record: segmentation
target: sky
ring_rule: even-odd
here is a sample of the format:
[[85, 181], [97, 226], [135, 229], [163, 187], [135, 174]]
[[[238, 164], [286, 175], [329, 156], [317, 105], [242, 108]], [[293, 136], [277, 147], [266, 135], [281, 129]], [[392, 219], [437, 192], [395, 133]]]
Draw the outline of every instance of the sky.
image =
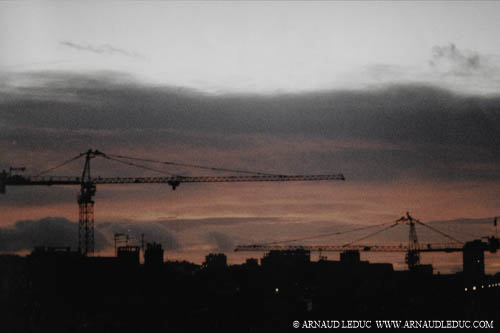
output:
[[[22, 165], [33, 175], [90, 148], [109, 153], [160, 160], [283, 174], [315, 174], [344, 173], [346, 182], [183, 185], [174, 192], [159, 185], [141, 186], [99, 186], [96, 198], [96, 230], [101, 251], [109, 251], [111, 234], [115, 232], [145, 233], [163, 243], [172, 257], [198, 260], [211, 250], [229, 253], [234, 244], [291, 239], [361, 225], [376, 224], [397, 219], [408, 210], [423, 221], [433, 221], [464, 241], [490, 234], [492, 217], [500, 215], [500, 154], [500, 43], [496, 42], [500, 24], [500, 4], [496, 2], [417, 2], [189, 1], [19, 2], [1, 1], [0, 12], [0, 169]], [[25, 250], [38, 241], [32, 236], [39, 233], [46, 242], [75, 242], [71, 232], [77, 219], [76, 188], [10, 188], [0, 199], [3, 251]], [[92, 164], [95, 176], [140, 176], [154, 173], [95, 159]], [[77, 176], [83, 165], [79, 161], [51, 173]], [[208, 174], [203, 170], [166, 168], [167, 172], [185, 175]], [[407, 242], [406, 229], [397, 237], [377, 238], [372, 242]], [[422, 232], [421, 242], [447, 241]], [[493, 258], [487, 269], [498, 270], [500, 262]], [[324, 242], [340, 243], [354, 239], [319, 239]], [[457, 269], [456, 262], [446, 269]]]

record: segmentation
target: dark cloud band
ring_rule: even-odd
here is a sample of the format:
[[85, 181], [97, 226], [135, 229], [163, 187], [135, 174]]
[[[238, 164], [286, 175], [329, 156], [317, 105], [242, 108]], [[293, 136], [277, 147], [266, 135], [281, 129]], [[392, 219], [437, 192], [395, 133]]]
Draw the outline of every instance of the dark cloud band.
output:
[[218, 166], [242, 166], [246, 169], [285, 173], [321, 172], [337, 170], [363, 180], [380, 180], [409, 175], [423, 179], [460, 180], [499, 179], [495, 171], [500, 164], [500, 156], [497, 152], [500, 142], [500, 97], [463, 96], [431, 86], [413, 85], [394, 85], [374, 90], [340, 91], [265, 96], [259, 95], [207, 95], [184, 89], [143, 85], [120, 73], [98, 73], [86, 75], [56, 72], [24, 73], [24, 81], [33, 83], [20, 87], [5, 82], [0, 95], [0, 112], [1, 118], [0, 147], [9, 152], [0, 157], [0, 165], [7, 166], [27, 153], [37, 162], [33, 152], [42, 151], [53, 156], [53, 160], [94, 147], [110, 152], [124, 151], [131, 155], [145, 155], [162, 151], [168, 156], [188, 156], [188, 162], [203, 162], [202, 156], [217, 156], [216, 160], [203, 160]]

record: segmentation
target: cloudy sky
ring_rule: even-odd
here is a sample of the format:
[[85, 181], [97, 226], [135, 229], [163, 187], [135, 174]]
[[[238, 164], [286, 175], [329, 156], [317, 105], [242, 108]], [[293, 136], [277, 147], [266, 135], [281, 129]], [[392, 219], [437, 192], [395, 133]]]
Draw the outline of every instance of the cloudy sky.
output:
[[[98, 188], [96, 199], [96, 231], [101, 235], [99, 248], [105, 250], [112, 232], [150, 233], [175, 253], [171, 255], [197, 260], [210, 251], [228, 251], [237, 243], [262, 242], [308, 236], [364, 224], [376, 224], [397, 219], [407, 210], [423, 221], [461, 220], [443, 227], [459, 239], [466, 240], [491, 233], [489, 219], [500, 214], [500, 50], [500, 4], [496, 2], [307, 2], [295, 1], [85, 2], [0, 2], [0, 169], [25, 165], [33, 175], [87, 149], [151, 159], [284, 174], [319, 174], [343, 172], [347, 182], [184, 185], [174, 192], [159, 185]], [[76, 188], [11, 188], [0, 198], [2, 250], [23, 250], [36, 242], [31, 235], [62, 234], [59, 239], [41, 236], [45, 241], [66, 242], [77, 218]], [[155, 174], [95, 159], [94, 174], [103, 176]], [[81, 160], [56, 171], [52, 174], [77, 175], [82, 167]], [[170, 167], [161, 170], [182, 175], [206, 175], [205, 171]], [[375, 241], [406, 242], [404, 229], [400, 236]], [[421, 234], [421, 242], [446, 241], [429, 235]], [[319, 239], [323, 242], [341, 243], [353, 239]], [[489, 267], [500, 267], [493, 259]]]

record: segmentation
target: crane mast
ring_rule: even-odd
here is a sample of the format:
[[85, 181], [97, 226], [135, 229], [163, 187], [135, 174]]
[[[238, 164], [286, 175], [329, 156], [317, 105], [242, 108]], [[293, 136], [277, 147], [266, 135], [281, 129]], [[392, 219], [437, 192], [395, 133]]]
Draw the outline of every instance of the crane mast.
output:
[[94, 236], [94, 202], [93, 197], [96, 192], [96, 186], [92, 181], [90, 169], [90, 160], [101, 153], [97, 151], [88, 150], [85, 156], [85, 164], [82, 173], [80, 191], [77, 200], [79, 208], [79, 245], [78, 243], [79, 252], [84, 255], [93, 254], [95, 245]]
[[[111, 185], [126, 184], [167, 184], [174, 190], [182, 183], [223, 183], [246, 182], [268, 182], [301, 181], [345, 180], [343, 174], [309, 175], [283, 175], [265, 174], [257, 172], [253, 175], [221, 176], [180, 176], [176, 175], [164, 177], [100, 177], [92, 178], [91, 173], [91, 160], [96, 157], [101, 157], [112, 160], [117, 160], [97, 150], [89, 150], [65, 162], [61, 165], [85, 156], [85, 162], [81, 177], [41, 176], [30, 176], [12, 175], [12, 170], [0, 172], [0, 194], [6, 193], [6, 186], [54, 186], [75, 185], [80, 186], [80, 191], [77, 197], [77, 201], [79, 208], [79, 230], [78, 234], [79, 252], [85, 255], [92, 255], [95, 249], [94, 230], [94, 197], [96, 193], [96, 185], [103, 184]], [[178, 163], [161, 162], [165, 164], [183, 165]], [[203, 169], [209, 169], [206, 167], [199, 167]]]
[[397, 223], [402, 222], [406, 222], [409, 226], [409, 235], [408, 246], [406, 255], [405, 260], [407, 265], [410, 270], [413, 269], [420, 264], [420, 247], [418, 241], [415, 225], [416, 221], [407, 211], [405, 216], [402, 217], [396, 221]]

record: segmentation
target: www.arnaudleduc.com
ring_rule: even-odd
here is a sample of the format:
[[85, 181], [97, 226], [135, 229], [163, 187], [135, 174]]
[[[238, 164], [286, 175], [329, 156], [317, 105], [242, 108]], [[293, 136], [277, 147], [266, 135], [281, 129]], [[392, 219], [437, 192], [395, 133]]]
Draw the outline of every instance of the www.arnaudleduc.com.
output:
[[428, 320], [304, 320], [300, 321], [296, 320], [292, 324], [294, 328], [308, 328], [331, 329], [372, 328], [388, 329], [402, 329], [409, 328], [407, 329], [419, 328], [424, 329], [429, 328], [433, 329], [440, 328], [450, 329], [448, 328], [473, 329], [491, 329], [495, 328], [494, 321], [492, 320]]

